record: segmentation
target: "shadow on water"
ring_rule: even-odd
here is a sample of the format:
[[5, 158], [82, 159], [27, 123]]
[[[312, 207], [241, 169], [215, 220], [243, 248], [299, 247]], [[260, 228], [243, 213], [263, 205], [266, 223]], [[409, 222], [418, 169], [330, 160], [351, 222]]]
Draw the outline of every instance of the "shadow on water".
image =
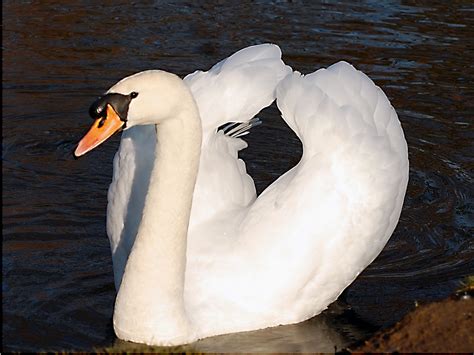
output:
[[[331, 351], [364, 338], [374, 330], [392, 324], [414, 306], [414, 302], [439, 299], [451, 293], [463, 277], [473, 272], [473, 158], [474, 76], [474, 8], [470, 5], [445, 3], [421, 5], [410, 2], [353, 4], [334, 2], [327, 4], [308, 3], [304, 6], [288, 2], [260, 2], [233, 7], [229, 4], [141, 4], [66, 5], [58, 1], [5, 1], [3, 5], [3, 39], [2, 190], [3, 253], [2, 264], [3, 349], [24, 351], [74, 349], [88, 349], [110, 345], [115, 339], [111, 324], [115, 293], [109, 244], [105, 230], [107, 187], [111, 180], [113, 155], [118, 146], [119, 136], [83, 159], [74, 162], [70, 153], [88, 125], [87, 110], [93, 100], [120, 78], [141, 70], [159, 68], [184, 75], [196, 69], [205, 69], [242, 47], [263, 42], [275, 42], [282, 48], [286, 63], [305, 74], [340, 60], [347, 60], [365, 72], [387, 93], [398, 113], [408, 141], [410, 158], [410, 180], [404, 207], [398, 227], [382, 253], [344, 293], [340, 300], [321, 315], [301, 324], [205, 339], [195, 344], [197, 349], [215, 351]], [[301, 144], [279, 117], [278, 111], [272, 106], [260, 115], [264, 123], [248, 136], [249, 148], [242, 154], [260, 192], [300, 159]]]

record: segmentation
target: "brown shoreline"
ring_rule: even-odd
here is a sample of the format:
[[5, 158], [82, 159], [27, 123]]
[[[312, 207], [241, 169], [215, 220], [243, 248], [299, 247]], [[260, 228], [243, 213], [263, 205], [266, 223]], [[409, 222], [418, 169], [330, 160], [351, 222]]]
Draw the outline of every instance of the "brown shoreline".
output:
[[345, 349], [351, 353], [384, 352], [419, 352], [474, 353], [474, 298], [467, 293], [461, 296], [448, 298], [444, 300], [423, 305], [418, 307], [413, 311], [409, 313], [399, 322], [392, 327], [378, 332], [371, 338], [355, 349]]

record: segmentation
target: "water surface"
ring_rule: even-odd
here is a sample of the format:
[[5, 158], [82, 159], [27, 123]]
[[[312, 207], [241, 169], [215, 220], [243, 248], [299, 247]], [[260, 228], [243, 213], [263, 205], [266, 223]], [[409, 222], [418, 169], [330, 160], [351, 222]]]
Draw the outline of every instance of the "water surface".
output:
[[[349, 345], [380, 328], [394, 323], [418, 302], [439, 299], [449, 294], [464, 276], [473, 273], [473, 217], [474, 7], [460, 4], [417, 5], [411, 2], [317, 3], [258, 2], [251, 5], [171, 4], [148, 2], [144, 4], [79, 2], [74, 5], [65, 5], [58, 1], [4, 1], [3, 6], [3, 134], [2, 138], [3, 206], [3, 255], [2, 262], [3, 350], [32, 350], [90, 349], [115, 342], [111, 321], [115, 295], [110, 252], [105, 230], [106, 192], [111, 179], [113, 155], [118, 145], [118, 136], [80, 161], [73, 161], [71, 151], [90, 123], [86, 113], [92, 101], [120, 78], [145, 69], [160, 68], [183, 76], [197, 69], [205, 69], [239, 49], [256, 43], [273, 42], [281, 47], [287, 64], [306, 74], [340, 60], [349, 61], [369, 75], [387, 93], [398, 113], [408, 142], [410, 159], [410, 182], [399, 225], [383, 252], [369, 268], [362, 273], [328, 312], [300, 325], [208, 339], [198, 343], [198, 348], [210, 351], [321, 351]], [[242, 154], [259, 192], [297, 162], [301, 153], [301, 144], [280, 118], [274, 106], [259, 115], [265, 123], [248, 136], [249, 148]]]

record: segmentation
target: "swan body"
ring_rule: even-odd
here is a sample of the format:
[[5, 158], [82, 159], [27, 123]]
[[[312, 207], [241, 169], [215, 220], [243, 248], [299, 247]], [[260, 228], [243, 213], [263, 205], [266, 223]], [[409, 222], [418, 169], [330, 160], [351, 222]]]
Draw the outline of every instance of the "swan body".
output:
[[[308, 75], [294, 72], [281, 61], [281, 52], [276, 45], [260, 45], [243, 49], [206, 72], [195, 72], [182, 80], [171, 74], [160, 71], [143, 72], [124, 79], [112, 87], [108, 93], [128, 94], [135, 91], [139, 95], [129, 103], [127, 129], [123, 132], [120, 147], [114, 158], [114, 175], [108, 194], [107, 229], [111, 245], [116, 285], [118, 292], [114, 314], [114, 328], [118, 338], [155, 345], [176, 345], [219, 334], [257, 329], [303, 321], [323, 311], [382, 250], [398, 222], [408, 181], [408, 159], [406, 142], [396, 113], [384, 93], [364, 74], [343, 61]], [[257, 198], [254, 184], [237, 152], [248, 145], [237, 135], [216, 129], [226, 122], [242, 122], [239, 133], [243, 134], [253, 123], [252, 119], [261, 109], [271, 104], [275, 100], [284, 120], [302, 141], [304, 154], [298, 164], [279, 178]]]

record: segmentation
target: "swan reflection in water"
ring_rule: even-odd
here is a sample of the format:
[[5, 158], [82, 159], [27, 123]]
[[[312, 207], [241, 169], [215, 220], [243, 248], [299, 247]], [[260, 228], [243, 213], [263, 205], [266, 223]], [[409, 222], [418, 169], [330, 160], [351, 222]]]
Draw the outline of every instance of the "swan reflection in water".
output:
[[[352, 312], [347, 310], [347, 306], [338, 300], [329, 306], [328, 310], [321, 314], [306, 321], [294, 324], [274, 327], [253, 331], [227, 334], [206, 338], [182, 347], [172, 348], [177, 351], [204, 352], [244, 352], [287, 353], [320, 352], [329, 353], [347, 348], [357, 340], [367, 338], [376, 328], [356, 318]], [[132, 343], [117, 339], [112, 348], [131, 352], [150, 351], [148, 345]]]

